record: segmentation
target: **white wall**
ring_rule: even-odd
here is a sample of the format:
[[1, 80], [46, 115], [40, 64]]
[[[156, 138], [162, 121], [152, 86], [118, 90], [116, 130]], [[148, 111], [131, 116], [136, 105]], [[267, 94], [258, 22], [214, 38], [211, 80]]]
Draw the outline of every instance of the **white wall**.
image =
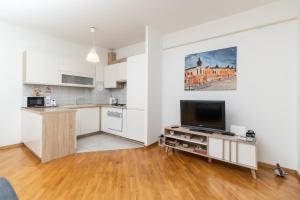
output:
[[161, 77], [161, 67], [162, 45], [162, 38], [160, 33], [156, 30], [151, 27], [147, 26], [146, 29], [146, 37], [145, 52], [147, 63], [147, 80], [148, 84], [147, 95], [147, 100], [146, 104], [147, 106], [146, 113], [147, 135], [148, 133], [146, 144], [146, 146], [158, 141], [158, 137], [161, 133], [161, 82], [162, 84]]
[[182, 45], [197, 41], [206, 40], [206, 39], [237, 32], [255, 27], [278, 22], [290, 19], [294, 19], [297, 18], [297, 4], [298, 0], [282, 0], [280, 1], [275, 1], [275, 3], [268, 4], [264, 6], [234, 15], [196, 26], [179, 31], [164, 35], [163, 44], [164, 49]]
[[134, 44], [121, 48], [115, 50], [115, 51], [117, 55], [117, 59], [130, 57], [131, 56], [137, 55], [145, 53], [145, 42], [142, 42]]
[[88, 47], [84, 47], [73, 43], [36, 32], [31, 31], [12, 25], [0, 22], [0, 65], [1, 69], [0, 78], [0, 89], [1, 93], [0, 104], [0, 109], [1, 113], [0, 118], [0, 146], [3, 146], [13, 144], [20, 143], [21, 139], [20, 131], [21, 121], [20, 109], [22, 97], [22, 51], [29, 49], [39, 49], [50, 52], [60, 54], [65, 56], [85, 59], [86, 54], [89, 50]]
[[[296, 169], [297, 151], [297, 109], [297, 62], [297, 23], [294, 21], [270, 27], [259, 30], [251, 31], [209, 41], [174, 49], [167, 50], [163, 54], [163, 79], [162, 86], [163, 126], [180, 123], [179, 102], [180, 99], [193, 99], [226, 100], [226, 111], [227, 127], [232, 124], [243, 125], [256, 131], [259, 143], [258, 150], [259, 160], [264, 162], [271, 163], [279, 162], [284, 166]], [[232, 46], [238, 46], [237, 85], [237, 91], [223, 91], [215, 92], [211, 91], [203, 92], [184, 92], [184, 56], [193, 53], [217, 49]]]
[[[238, 124], [245, 125], [256, 130], [259, 141], [259, 160], [268, 163], [280, 162], [284, 166], [296, 169], [297, 165], [300, 173], [300, 134], [297, 141], [297, 113], [294, 109], [297, 105], [297, 94], [299, 94], [299, 118], [300, 116], [300, 94], [296, 89], [297, 85], [296, 66], [296, 21], [298, 15], [297, 0], [281, 0], [252, 10], [172, 33], [163, 36], [163, 45], [164, 51], [163, 55], [162, 110], [162, 127], [179, 122], [179, 99], [225, 99], [227, 103], [227, 127], [231, 124]], [[187, 54], [227, 47], [238, 45], [238, 91], [216, 92], [183, 92], [183, 84], [184, 56]], [[142, 53], [145, 45], [143, 42], [115, 50], [118, 58], [126, 57]], [[281, 151], [281, 141], [290, 147]], [[274, 114], [273, 105], [278, 111], [284, 115]], [[282, 75], [282, 68], [288, 72]], [[255, 70], [260, 70], [260, 74], [255, 74]], [[285, 105], [294, 105], [286, 109]], [[260, 123], [268, 118], [268, 122]], [[279, 127], [273, 126], [278, 123]], [[258, 109], [260, 113], [256, 114]]]
[[[226, 100], [226, 122], [227, 128], [232, 124], [243, 125], [250, 129], [254, 129], [257, 135], [258, 141], [258, 160], [267, 163], [274, 163], [278, 162], [283, 166], [295, 169], [297, 168], [297, 108], [297, 66], [297, 21], [293, 20], [285, 23], [215, 39], [164, 51], [163, 55], [162, 108], [162, 121], [163, 127], [173, 124], [180, 124], [180, 119], [179, 100], [184, 99]], [[237, 60], [237, 90], [233, 91], [205, 91], [199, 92], [195, 91], [187, 92], [184, 91], [184, 57], [188, 54], [207, 51], [231, 46], [237, 46], [238, 55]]]

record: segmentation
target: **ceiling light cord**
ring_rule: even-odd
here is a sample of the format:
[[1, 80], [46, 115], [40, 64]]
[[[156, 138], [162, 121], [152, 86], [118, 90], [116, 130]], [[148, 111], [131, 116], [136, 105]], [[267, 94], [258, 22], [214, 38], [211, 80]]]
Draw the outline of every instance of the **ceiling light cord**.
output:
[[92, 37], [92, 45], [95, 49], [96, 47], [96, 38], [95, 40], [96, 28], [94, 27], [90, 27], [90, 29]]

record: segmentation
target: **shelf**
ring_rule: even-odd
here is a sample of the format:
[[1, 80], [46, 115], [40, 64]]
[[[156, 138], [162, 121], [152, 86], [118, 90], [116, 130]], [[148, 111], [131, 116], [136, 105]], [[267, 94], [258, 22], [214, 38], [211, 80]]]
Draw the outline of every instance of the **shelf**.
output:
[[166, 134], [165, 137], [171, 138], [183, 141], [194, 143], [196, 144], [203, 145], [207, 146], [207, 142], [201, 142], [200, 140], [194, 139], [190, 139], [182, 138], [179, 136], [172, 135], [168, 134]]
[[167, 147], [183, 151], [191, 153], [198, 155], [204, 156], [207, 157], [209, 156], [207, 154], [203, 154], [195, 152], [194, 152], [192, 148], [186, 148], [178, 146], [174, 146], [166, 145], [165, 143], [165, 147]]

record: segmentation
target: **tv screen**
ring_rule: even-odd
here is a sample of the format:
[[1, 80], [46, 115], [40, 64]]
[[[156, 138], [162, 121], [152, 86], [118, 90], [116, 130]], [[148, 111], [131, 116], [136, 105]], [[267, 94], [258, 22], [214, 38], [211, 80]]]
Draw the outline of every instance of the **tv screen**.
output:
[[181, 100], [180, 102], [181, 116], [181, 125], [184, 126], [198, 129], [203, 130], [208, 129], [221, 130], [225, 130], [225, 101], [207, 101]]

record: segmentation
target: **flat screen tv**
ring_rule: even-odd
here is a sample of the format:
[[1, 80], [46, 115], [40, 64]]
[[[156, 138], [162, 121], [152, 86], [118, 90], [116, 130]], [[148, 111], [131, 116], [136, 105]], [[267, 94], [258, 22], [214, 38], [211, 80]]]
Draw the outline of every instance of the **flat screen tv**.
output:
[[209, 130], [207, 131], [220, 130], [225, 131], [225, 101], [213, 101], [191, 100], [181, 100], [180, 102], [181, 118], [181, 126], [187, 127], [192, 129], [201, 130]]

